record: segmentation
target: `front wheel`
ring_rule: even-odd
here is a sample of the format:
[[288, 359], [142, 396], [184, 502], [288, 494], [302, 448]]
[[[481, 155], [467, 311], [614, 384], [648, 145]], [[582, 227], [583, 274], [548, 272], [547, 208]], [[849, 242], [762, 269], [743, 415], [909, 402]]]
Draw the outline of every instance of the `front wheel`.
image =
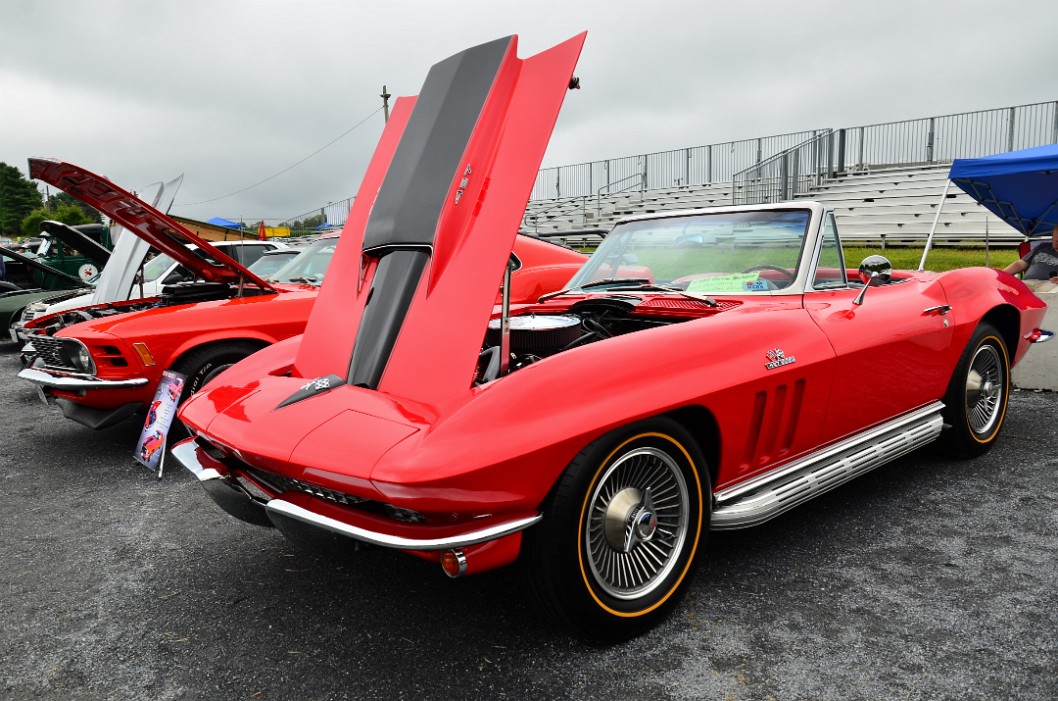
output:
[[977, 329], [964, 350], [949, 385], [945, 398], [944, 420], [949, 427], [942, 437], [942, 442], [950, 451], [961, 457], [974, 457], [984, 454], [992, 447], [1003, 425], [1010, 387], [1010, 363], [1006, 345], [1002, 337], [994, 327], [983, 322]]
[[[228, 341], [192, 350], [172, 366], [173, 370], [184, 375], [185, 379], [178, 401], [178, 406], [183, 404], [191, 395], [197, 392], [210, 381], [226, 369], [260, 349], [262, 345], [244, 341]], [[170, 444], [175, 444], [176, 440], [187, 436], [186, 427], [177, 419], [173, 421]]]
[[532, 596], [548, 611], [586, 637], [610, 640], [627, 639], [652, 627], [665, 618], [680, 599], [692, 575], [708, 528], [710, 482], [701, 452], [685, 429], [670, 419], [658, 417], [620, 429], [588, 445], [569, 465], [543, 506], [543, 521], [526, 533], [522, 560]]

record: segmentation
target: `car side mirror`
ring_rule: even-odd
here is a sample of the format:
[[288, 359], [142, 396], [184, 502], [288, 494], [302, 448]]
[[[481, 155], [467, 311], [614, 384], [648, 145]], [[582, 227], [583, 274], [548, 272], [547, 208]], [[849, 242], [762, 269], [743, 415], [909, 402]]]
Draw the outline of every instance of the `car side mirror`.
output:
[[862, 305], [865, 294], [868, 287], [886, 284], [890, 281], [892, 273], [892, 264], [886, 257], [879, 255], [872, 255], [864, 258], [858, 269], [859, 277], [864, 286], [853, 302], [857, 305]]

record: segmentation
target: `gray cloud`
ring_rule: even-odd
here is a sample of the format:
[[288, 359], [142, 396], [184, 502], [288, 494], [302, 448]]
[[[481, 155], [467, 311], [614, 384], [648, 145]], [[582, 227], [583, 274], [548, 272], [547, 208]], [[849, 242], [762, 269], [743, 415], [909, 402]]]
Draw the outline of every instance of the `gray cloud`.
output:
[[[268, 0], [188, 0], [178, 3], [120, 0], [73, 3], [56, 0], [6, 0], [0, 20], [0, 160], [24, 169], [28, 156], [53, 156], [90, 168], [131, 189], [186, 173], [175, 213], [200, 218], [281, 219], [354, 194], [383, 125], [379, 94], [384, 83], [394, 95], [416, 93], [431, 64], [468, 46], [512, 33], [520, 34], [520, 55], [530, 55], [587, 28], [589, 35], [578, 69], [584, 89], [570, 94], [543, 165], [549, 166], [824, 127], [852, 126], [1058, 99], [1056, 16], [1051, 0], [874, 2], [825, 0], [738, 2], [485, 2], [275, 2]], [[365, 119], [360, 127], [296, 168], [244, 193], [199, 205], [275, 175]]]

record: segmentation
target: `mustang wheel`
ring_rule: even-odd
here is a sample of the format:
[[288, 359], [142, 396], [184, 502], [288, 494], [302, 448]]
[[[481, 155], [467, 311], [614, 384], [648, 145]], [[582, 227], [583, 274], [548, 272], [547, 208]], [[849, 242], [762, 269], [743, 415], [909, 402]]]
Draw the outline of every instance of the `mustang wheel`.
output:
[[655, 418], [618, 430], [590, 444], [573, 460], [545, 503], [542, 522], [526, 532], [523, 555], [532, 595], [548, 610], [586, 636], [617, 640], [638, 634], [662, 620], [679, 600], [694, 569], [708, 525], [710, 487], [704, 461], [694, 441], [680, 425], [667, 418]]
[[1010, 387], [1010, 362], [1005, 342], [996, 330], [988, 324], [982, 324], [974, 333], [962, 354], [945, 396], [944, 422], [952, 427], [942, 436], [946, 447], [961, 457], [974, 457], [987, 452], [995, 441], [1003, 425]]
[[[178, 404], [181, 404], [216, 376], [229, 367], [260, 349], [262, 345], [244, 341], [230, 341], [195, 349], [190, 352], [173, 365], [172, 369], [186, 377]], [[174, 443], [179, 434], [187, 431], [178, 419], [173, 422], [170, 444]]]

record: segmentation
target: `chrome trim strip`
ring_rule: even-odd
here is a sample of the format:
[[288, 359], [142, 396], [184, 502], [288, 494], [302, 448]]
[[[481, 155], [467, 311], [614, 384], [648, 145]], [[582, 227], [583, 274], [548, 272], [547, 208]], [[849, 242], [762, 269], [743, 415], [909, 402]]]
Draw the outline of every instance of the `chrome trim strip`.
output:
[[170, 449], [170, 455], [189, 471], [197, 477], [200, 482], [207, 482], [220, 479], [225, 480], [226, 476], [220, 474], [216, 469], [204, 466], [197, 456], [197, 447], [193, 439], [186, 439]]
[[824, 450], [805, 457], [779, 470], [714, 493], [714, 509], [710, 526], [711, 530], [729, 530], [757, 525], [871, 470], [906, 454], [937, 439], [943, 427], [941, 412], [945, 405], [938, 401], [838, 443]]
[[196, 476], [206, 493], [223, 511], [240, 520], [263, 527], [273, 527], [272, 523], [265, 514], [264, 503], [251, 495], [239, 484], [214, 468], [205, 466], [198, 458], [198, 446], [190, 439], [178, 444], [170, 450], [170, 455], [181, 465]]
[[542, 514], [502, 523], [483, 529], [443, 538], [427, 538], [421, 539], [407, 538], [371, 531], [318, 514], [281, 499], [271, 499], [266, 506], [266, 511], [270, 517], [274, 515], [289, 518], [360, 541], [384, 547], [406, 550], [421, 550], [430, 551], [464, 547], [494, 540], [523, 530], [533, 525], [542, 519]]
[[27, 367], [18, 373], [18, 377], [38, 385], [57, 389], [74, 391], [92, 389], [115, 389], [135, 387], [143, 385], [149, 381], [145, 378], [135, 378], [127, 380], [105, 380], [94, 378], [89, 378], [55, 375]]

